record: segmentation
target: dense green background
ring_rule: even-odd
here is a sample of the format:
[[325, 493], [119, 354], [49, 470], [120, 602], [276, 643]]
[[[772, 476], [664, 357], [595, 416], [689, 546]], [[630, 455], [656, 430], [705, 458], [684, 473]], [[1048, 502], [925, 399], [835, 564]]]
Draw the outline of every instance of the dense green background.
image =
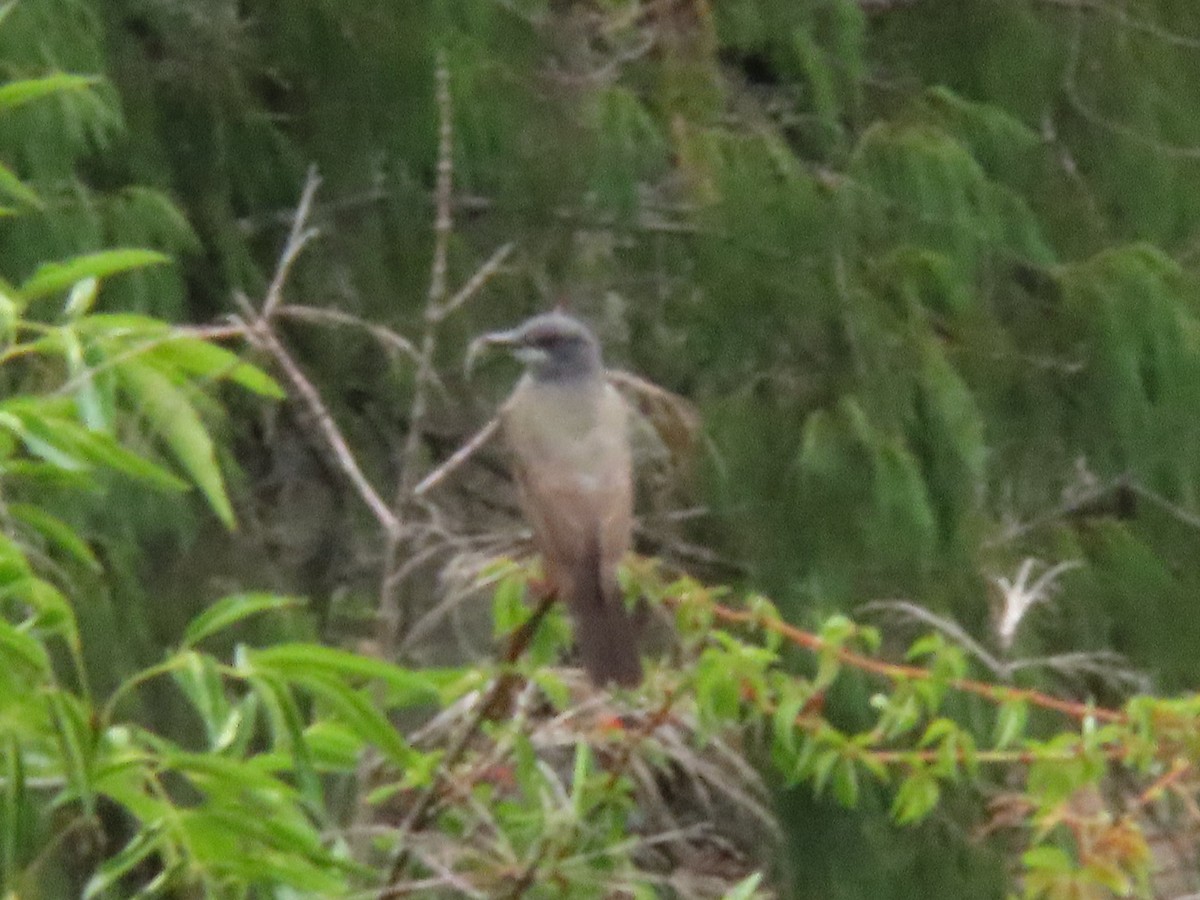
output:
[[[673, 0], [404, 0], [21, 0], [0, 27], [0, 79], [64, 70], [103, 76], [100, 87], [16, 110], [0, 128], [0, 156], [48, 202], [0, 223], [0, 276], [19, 282], [41, 261], [117, 244], [156, 247], [179, 264], [114, 281], [101, 295], [104, 307], [203, 323], [232, 312], [231, 294], [265, 289], [309, 164], [324, 177], [314, 216], [323, 234], [292, 275], [292, 300], [349, 311], [415, 336], [427, 293], [436, 150], [435, 59], [445, 53], [454, 105], [455, 221], [450, 274], [460, 282], [502, 242], [517, 244], [506, 270], [450, 324], [441, 352], [450, 392], [437, 398], [427, 455], [437, 460], [480, 423], [502, 386], [466, 388], [455, 374], [469, 336], [565, 299], [601, 330], [610, 359], [694, 401], [706, 432], [685, 503], [705, 508], [686, 537], [721, 559], [700, 571], [769, 592], [795, 622], [883, 597], [911, 597], [993, 646], [994, 575], [1012, 576], [1022, 559], [1079, 560], [1052, 604], [1033, 613], [1013, 654], [1114, 649], [1168, 692], [1200, 679], [1200, 530], [1200, 8], [1190, 0]], [[203, 509], [139, 495], [70, 512], [124, 580], [93, 587], [86, 626], [111, 632], [117, 650], [96, 661], [100, 679], [151, 661], [190, 615], [217, 592], [240, 586], [290, 589], [311, 596], [318, 614], [307, 626], [336, 641], [351, 627], [329, 611], [373, 602], [358, 567], [370, 525], [296, 412], [241, 403], [229, 422], [242, 531], [228, 537]], [[795, 837], [789, 872], [797, 897], [1000, 896], [998, 862], [965, 842], [949, 817], [900, 834], [865, 806], [854, 814], [814, 805], [807, 795], [781, 798]], [[297, 326], [288, 336], [380, 484], [392, 478], [410, 404], [413, 369], [356, 333]], [[1112, 684], [1077, 675], [1054, 688], [1112, 700]], [[679, 556], [678, 538], [648, 528], [643, 549]]]

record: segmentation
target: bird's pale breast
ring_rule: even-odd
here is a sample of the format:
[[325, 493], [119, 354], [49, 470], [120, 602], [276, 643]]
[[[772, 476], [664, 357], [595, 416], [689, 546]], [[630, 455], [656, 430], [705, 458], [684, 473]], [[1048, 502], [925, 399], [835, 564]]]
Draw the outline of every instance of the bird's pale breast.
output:
[[555, 477], [570, 477], [582, 489], [601, 490], [610, 487], [613, 477], [622, 477], [629, 469], [627, 409], [621, 396], [608, 384], [580, 386], [539, 383], [527, 378], [518, 387], [505, 413], [505, 430], [508, 441], [519, 458], [538, 461], [538, 468]]

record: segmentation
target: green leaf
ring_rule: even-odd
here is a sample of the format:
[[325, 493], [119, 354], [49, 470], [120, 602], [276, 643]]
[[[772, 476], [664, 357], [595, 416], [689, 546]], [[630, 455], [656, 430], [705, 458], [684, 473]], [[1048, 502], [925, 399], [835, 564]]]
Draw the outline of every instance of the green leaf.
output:
[[525, 581], [520, 575], [514, 574], [501, 579], [494, 592], [492, 604], [494, 637], [503, 637], [512, 633], [528, 618], [531, 613], [524, 603], [524, 593]]
[[216, 379], [227, 379], [257, 394], [275, 399], [282, 399], [287, 395], [276, 381], [260, 369], [241, 359], [234, 353], [224, 348], [200, 339], [178, 333], [147, 352], [146, 356], [165, 367], [174, 367], [200, 378]]
[[108, 434], [90, 430], [62, 414], [45, 400], [19, 396], [0, 404], [0, 429], [7, 429], [21, 440], [31, 452], [71, 472], [86, 469], [88, 463], [106, 466], [164, 489], [183, 490], [187, 485], [161, 467], [123, 448]]
[[574, 701], [570, 688], [564, 681], [560, 674], [553, 669], [539, 667], [529, 674], [530, 679], [535, 682], [553, 709], [557, 712], [563, 712], [573, 705]]
[[119, 369], [123, 385], [138, 403], [150, 424], [164, 441], [181, 466], [205, 495], [212, 509], [228, 528], [235, 527], [234, 512], [225, 491], [224, 484], [216, 459], [214, 444], [186, 394], [155, 368], [137, 361], [122, 363]]
[[917, 745], [919, 747], [926, 747], [938, 741], [944, 741], [951, 736], [956, 735], [959, 729], [956, 723], [952, 720], [943, 717], [935, 720], [929, 724]]
[[4, 194], [29, 206], [40, 208], [44, 205], [41, 200], [35, 192], [26, 186], [10, 168], [0, 163], [0, 194]]
[[281, 678], [271, 673], [253, 675], [249, 680], [269, 714], [273, 729], [274, 745], [286, 747], [290, 751], [299, 784], [304, 795], [313, 808], [321, 808], [323, 791], [314, 766], [312, 752], [305, 737], [303, 721], [298, 705], [289, 685]]
[[730, 670], [728, 654], [713, 647], [707, 647], [695, 665], [695, 693], [701, 720], [708, 726], [722, 726], [737, 720], [741, 702], [739, 687]]
[[104, 896], [120, 882], [128, 873], [145, 860], [160, 850], [163, 842], [163, 833], [160, 823], [143, 823], [135, 835], [119, 852], [107, 859], [87, 882], [82, 895], [83, 900]]
[[[1101, 858], [1092, 861], [1083, 868], [1083, 875], [1106, 888], [1116, 897], [1130, 897], [1133, 885], [1129, 875], [1125, 873], [1115, 861]], [[1151, 896], [1148, 891], [1141, 896]]]
[[759, 872], [755, 872], [745, 878], [724, 894], [722, 900], [753, 900], [764, 876]]
[[246, 754], [256, 736], [260, 717], [261, 701], [258, 694], [250, 692], [238, 702], [233, 704], [220, 728], [213, 736], [212, 749], [219, 752], [228, 752], [236, 756], [242, 756]]
[[170, 339], [173, 333], [172, 327], [167, 323], [159, 319], [135, 313], [92, 313], [75, 323], [75, 329], [81, 334], [95, 338], [157, 338]]
[[296, 789], [283, 780], [275, 777], [255, 762], [223, 756], [215, 753], [195, 753], [174, 750], [163, 754], [162, 761], [165, 766], [185, 776], [192, 784], [209, 797], [219, 798], [237, 802], [241, 794], [254, 794], [263, 799], [292, 801], [297, 795]]
[[170, 258], [160, 253], [146, 249], [127, 248], [103, 251], [79, 256], [62, 262], [47, 263], [41, 266], [20, 287], [18, 293], [27, 301], [68, 290], [77, 283], [90, 277], [100, 279], [119, 273], [148, 266], [169, 263]]
[[348, 651], [309, 643], [291, 643], [278, 645], [248, 652], [247, 660], [254, 669], [274, 672], [288, 679], [296, 679], [307, 674], [316, 674], [337, 679], [354, 678], [362, 681], [377, 680], [387, 686], [389, 706], [409, 706], [437, 701], [439, 689], [447, 677], [438, 672], [409, 670], [387, 662]]
[[1000, 707], [996, 722], [995, 732], [996, 736], [994, 745], [996, 749], [1004, 749], [1011, 745], [1024, 734], [1028, 716], [1028, 704], [1022, 700], [1006, 702]]
[[159, 489], [173, 491], [182, 491], [188, 489], [186, 484], [161, 466], [124, 448], [111, 436], [102, 432], [92, 431], [79, 427], [71, 436], [71, 449], [78, 452], [91, 462], [105, 466], [145, 482]]
[[0, 409], [0, 428], [7, 430], [21, 440], [28, 452], [61, 469], [72, 471], [81, 471], [87, 468], [82, 460], [62, 450], [53, 442], [46, 440], [34, 432], [38, 429], [29, 428], [30, 423], [18, 416], [10, 415], [4, 409]]
[[945, 641], [940, 633], [934, 632], [919, 639], [911, 645], [905, 655], [906, 660], [914, 661], [924, 657], [939, 653], [945, 648]]
[[922, 771], [913, 774], [901, 782], [891, 809], [891, 814], [897, 823], [902, 825], [920, 821], [936, 806], [940, 796], [940, 788], [938, 782], [928, 773]]
[[86, 542], [65, 522], [37, 506], [23, 503], [13, 503], [7, 508], [14, 519], [23, 523], [38, 533], [52, 546], [64, 552], [93, 571], [100, 571], [103, 567]]
[[182, 646], [187, 647], [193, 646], [202, 640], [249, 617], [265, 611], [284, 609], [302, 605], [303, 601], [296, 598], [264, 593], [249, 593], [226, 596], [193, 619], [188, 625], [183, 637]]
[[230, 713], [230, 702], [216, 661], [210, 656], [191, 650], [184, 650], [168, 659], [166, 663], [176, 683], [187, 697], [205, 727], [211, 744], [215, 745], [217, 735], [225, 724]]
[[786, 684], [781, 690], [782, 695], [773, 717], [773, 728], [774, 744], [785, 757], [794, 757], [796, 752], [797, 732], [797, 719], [803, 707], [810, 698], [811, 693], [799, 685]]
[[24, 552], [16, 542], [7, 535], [0, 533], [0, 588], [8, 589], [13, 583], [31, 577], [32, 571], [29, 562]]
[[820, 636], [823, 641], [840, 646], [856, 633], [856, 626], [854, 622], [844, 615], [836, 614], [825, 620], [821, 625]]
[[47, 677], [51, 669], [49, 657], [45, 648], [40, 641], [26, 632], [14, 626], [5, 619], [0, 618], [0, 656], [7, 671], [18, 665], [24, 668], [31, 677], [39, 679]]
[[5, 593], [13, 595], [36, 612], [36, 627], [60, 634], [73, 642], [77, 641], [77, 624], [72, 606], [63, 594], [55, 586], [41, 578], [30, 575], [18, 579], [4, 586]]
[[812, 771], [815, 792], [818, 796], [823, 793], [826, 784], [830, 776], [840, 759], [840, 755], [838, 749], [828, 749], [821, 752], [816, 756]]
[[842, 758], [833, 771], [832, 783], [833, 793], [838, 802], [847, 808], [852, 808], [856, 805], [859, 795], [859, 785], [857, 769], [855, 762], [852, 758]]
[[1044, 870], [1062, 873], [1070, 872], [1074, 868], [1074, 864], [1070, 855], [1059, 847], [1048, 845], [1032, 847], [1022, 855], [1023, 864], [1029, 869]]
[[377, 708], [371, 699], [362, 692], [352, 688], [343, 681], [323, 674], [310, 673], [295, 676], [295, 681], [316, 696], [333, 711], [334, 715], [366, 742], [373, 745], [387, 758], [402, 769], [408, 769], [419, 755], [407, 744], [393, 725]]
[[112, 418], [106, 411], [106, 405], [97, 384], [96, 372], [88, 363], [83, 345], [74, 329], [64, 326], [57, 331], [62, 343], [62, 354], [67, 364], [71, 382], [77, 384], [74, 394], [78, 416], [89, 430], [108, 433]]
[[205, 804], [179, 811], [172, 823], [197, 864], [228, 881], [239, 884], [273, 884], [292, 887], [311, 897], [343, 897], [349, 891], [343, 871], [352, 869], [362, 875], [360, 869], [322, 846], [319, 833], [298, 818], [282, 819], [281, 814], [291, 810], [284, 804], [273, 804], [255, 814], [225, 805]]
[[63, 73], [59, 73], [45, 77], [19, 80], [0, 85], [0, 113], [35, 100], [58, 93], [84, 89], [99, 82], [97, 78]]
[[64, 316], [68, 319], [76, 319], [84, 315], [91, 310], [95, 302], [99, 287], [99, 281], [94, 275], [81, 279], [72, 286], [64, 307]]
[[363, 741], [342, 723], [325, 720], [314, 723], [304, 731], [304, 739], [316, 764], [335, 771], [352, 771], [360, 759]]
[[836, 681], [841, 669], [841, 663], [837, 653], [838, 648], [833, 645], [827, 645], [821, 649], [818, 658], [818, 669], [814, 679], [814, 683], [818, 690], [823, 690], [829, 687]]
[[[1033, 801], [1047, 808], [1064, 801], [1088, 781], [1088, 773], [1085, 761], [1079, 758], [1060, 759], [1052, 757], [1035, 761], [1029, 768], [1027, 774], [1027, 792]], [[1052, 743], [1046, 749], [1052, 753], [1053, 747]]]
[[573, 773], [571, 799], [573, 813], [578, 820], [582, 820], [587, 811], [587, 805], [585, 801], [586, 787], [589, 775], [593, 768], [593, 763], [590, 746], [586, 741], [581, 739], [576, 742]]
[[58, 742], [62, 766], [68, 782], [81, 801], [88, 815], [95, 815], [95, 799], [91, 776], [92, 736], [82, 704], [79, 699], [60, 690], [53, 690], [48, 693], [46, 699]]
[[18, 849], [27, 836], [25, 832], [28, 820], [26, 813], [28, 801], [23, 754], [15, 736], [10, 735], [5, 743], [3, 774], [4, 778], [3, 791], [0, 797], [0, 878], [9, 879], [17, 872]]

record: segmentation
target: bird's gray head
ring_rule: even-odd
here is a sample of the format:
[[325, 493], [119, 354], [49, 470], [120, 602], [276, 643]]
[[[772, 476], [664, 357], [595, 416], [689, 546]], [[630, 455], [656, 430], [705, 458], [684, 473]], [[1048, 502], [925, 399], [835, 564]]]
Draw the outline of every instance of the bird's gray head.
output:
[[602, 371], [602, 363], [599, 343], [594, 335], [582, 322], [561, 312], [552, 312], [533, 317], [515, 329], [487, 334], [472, 342], [467, 355], [467, 370], [485, 347], [506, 347], [525, 364], [535, 380], [566, 381], [593, 377]]

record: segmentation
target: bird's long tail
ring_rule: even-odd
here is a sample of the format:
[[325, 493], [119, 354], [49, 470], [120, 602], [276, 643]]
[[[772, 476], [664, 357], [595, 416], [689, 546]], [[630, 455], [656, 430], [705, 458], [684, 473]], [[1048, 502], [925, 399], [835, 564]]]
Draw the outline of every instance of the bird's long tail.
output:
[[642, 679], [642, 667], [638, 647], [638, 627], [626, 606], [614, 573], [604, 573], [598, 546], [594, 559], [590, 559], [576, 571], [568, 601], [574, 620], [580, 656], [584, 667], [595, 684], [602, 686], [611, 681], [626, 688], [636, 686]]

